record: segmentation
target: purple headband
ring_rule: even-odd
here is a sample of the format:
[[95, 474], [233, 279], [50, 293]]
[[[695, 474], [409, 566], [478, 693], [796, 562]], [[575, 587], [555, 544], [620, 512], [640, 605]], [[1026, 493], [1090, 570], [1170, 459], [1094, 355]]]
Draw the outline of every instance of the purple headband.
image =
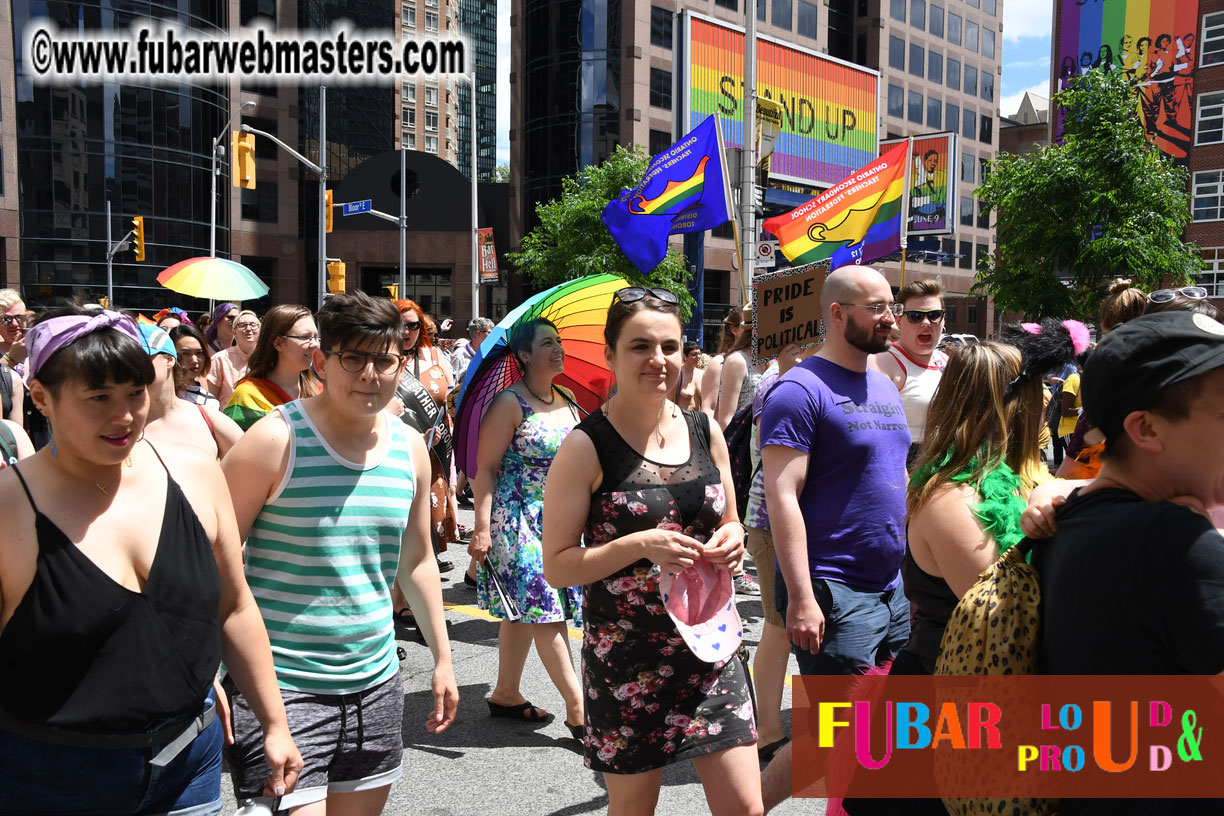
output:
[[93, 316], [73, 315], [54, 318], [40, 322], [28, 330], [25, 340], [28, 351], [27, 374], [31, 380], [37, 378], [38, 371], [55, 352], [84, 336], [103, 329], [112, 328], [124, 333], [143, 346], [143, 341], [134, 322], [128, 316], [112, 311], [104, 311]]

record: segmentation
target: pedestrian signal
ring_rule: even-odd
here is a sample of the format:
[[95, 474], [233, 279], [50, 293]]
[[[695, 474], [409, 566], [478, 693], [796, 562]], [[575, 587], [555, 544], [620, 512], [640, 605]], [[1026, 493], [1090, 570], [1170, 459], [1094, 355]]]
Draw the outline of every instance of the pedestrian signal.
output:
[[232, 156], [233, 186], [252, 190], [256, 187], [255, 168], [255, 134], [233, 131]]
[[344, 262], [340, 261], [332, 261], [327, 264], [327, 289], [329, 294], [343, 294], [346, 289], [346, 283], [345, 276], [346, 266]]
[[145, 246], [144, 224], [142, 216], [135, 216], [132, 220], [135, 250], [135, 260], [139, 262], [144, 261], [146, 257]]

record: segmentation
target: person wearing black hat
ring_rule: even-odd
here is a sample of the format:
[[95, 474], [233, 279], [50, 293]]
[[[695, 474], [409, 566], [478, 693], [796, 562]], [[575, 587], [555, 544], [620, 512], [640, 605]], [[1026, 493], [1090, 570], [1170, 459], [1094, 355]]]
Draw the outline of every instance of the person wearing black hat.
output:
[[[1033, 560], [1041, 575], [1044, 631], [1041, 650], [1043, 670], [1052, 674], [1215, 674], [1224, 672], [1224, 541], [1206, 513], [1224, 503], [1224, 325], [1200, 313], [1171, 312], [1142, 316], [1123, 325], [1102, 340], [1085, 365], [1082, 394], [1088, 420], [1106, 435], [1105, 461], [1098, 479], [1075, 491], [1055, 514], [1057, 529], [1051, 540], [1036, 547]], [[1093, 813], [1095, 805], [1087, 803], [1059, 813]], [[1118, 812], [1119, 803], [1112, 799], [1102, 812]]]

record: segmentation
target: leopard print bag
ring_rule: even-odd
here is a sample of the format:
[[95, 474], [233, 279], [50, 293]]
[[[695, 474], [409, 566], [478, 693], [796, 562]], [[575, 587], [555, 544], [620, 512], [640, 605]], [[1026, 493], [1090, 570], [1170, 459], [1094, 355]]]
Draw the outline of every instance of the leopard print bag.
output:
[[[1026, 538], [1006, 551], [998, 560], [984, 571], [961, 599], [951, 614], [943, 636], [935, 670], [935, 675], [1002, 675], [1038, 673], [1040, 632], [1040, 590], [1038, 573], [1025, 559], [1035, 543]], [[944, 805], [953, 816], [1051, 816], [1056, 813], [1059, 799], [1005, 798], [943, 799]], [[950, 784], [954, 781], [950, 769], [937, 762], [935, 772], [937, 780]]]

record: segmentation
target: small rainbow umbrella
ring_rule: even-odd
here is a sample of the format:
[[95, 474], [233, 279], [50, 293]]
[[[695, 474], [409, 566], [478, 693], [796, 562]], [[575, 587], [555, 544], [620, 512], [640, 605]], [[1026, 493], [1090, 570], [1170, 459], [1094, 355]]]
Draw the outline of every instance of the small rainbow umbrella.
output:
[[469, 366], [458, 397], [455, 437], [456, 465], [468, 475], [475, 474], [480, 422], [495, 396], [522, 378], [521, 364], [509, 350], [509, 334], [515, 325], [540, 317], [549, 319], [556, 325], [566, 354], [564, 371], [554, 382], [571, 390], [584, 411], [593, 412], [606, 400], [613, 379], [605, 361], [603, 333], [607, 312], [615, 292], [629, 285], [622, 277], [610, 274], [599, 274], [568, 281], [529, 298], [500, 321], [484, 341]]
[[178, 293], [204, 299], [227, 301], [238, 301], [258, 299], [266, 295], [270, 289], [250, 269], [239, 263], [227, 259], [212, 257], [197, 257], [181, 261], [163, 270], [157, 277], [158, 283]]

